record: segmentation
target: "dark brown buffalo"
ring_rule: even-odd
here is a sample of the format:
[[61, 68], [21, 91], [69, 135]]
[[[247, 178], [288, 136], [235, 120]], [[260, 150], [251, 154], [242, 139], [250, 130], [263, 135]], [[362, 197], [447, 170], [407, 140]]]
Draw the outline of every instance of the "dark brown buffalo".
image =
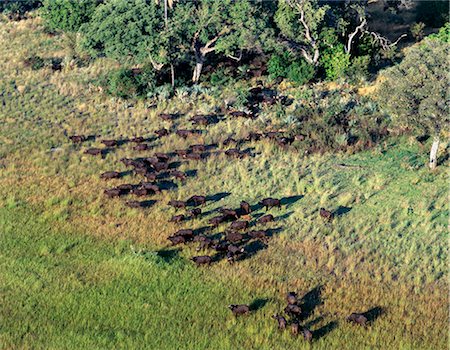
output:
[[298, 301], [297, 294], [296, 292], [289, 292], [286, 297], [288, 304], [292, 305], [297, 304]]
[[139, 187], [134, 189], [130, 192], [133, 194], [140, 197], [142, 196], [146, 196], [152, 193], [151, 191], [147, 190], [148, 189], [141, 187]]
[[102, 140], [101, 143], [108, 147], [112, 147], [117, 146], [118, 142], [116, 140], [112, 140], [112, 139], [110, 140]]
[[266, 198], [259, 202], [259, 204], [266, 208], [266, 212], [269, 208], [275, 207], [279, 207], [277, 208], [281, 209], [281, 201], [278, 199], [270, 198]]
[[240, 204], [240, 208], [245, 215], [247, 215], [251, 213], [251, 207], [249, 203], [244, 201], [243, 200]]
[[191, 136], [193, 136], [197, 135], [201, 133], [199, 130], [193, 130], [179, 129], [181, 130], [177, 130], [176, 133], [177, 135], [185, 139]]
[[110, 189], [105, 189], [104, 192], [105, 195], [110, 198], [117, 197], [123, 194], [122, 190], [118, 188], [112, 188]]
[[234, 148], [232, 149], [228, 149], [230, 150], [225, 151], [225, 155], [230, 157], [237, 158], [241, 159], [242, 158], [246, 155], [246, 153], [238, 149]]
[[249, 226], [249, 222], [247, 221], [236, 221], [231, 223], [230, 228], [232, 230], [238, 231], [240, 230], [244, 230], [248, 228]]
[[201, 153], [206, 151], [206, 146], [202, 144], [197, 144], [195, 145], [191, 145], [189, 148], [193, 151], [191, 152], [197, 153]]
[[272, 214], [268, 214], [266, 215], [265, 215], [259, 218], [257, 221], [259, 224], [265, 224], [271, 222], [275, 221], [274, 220], [274, 216]]
[[172, 245], [175, 245], [182, 244], [186, 243], [186, 239], [182, 236], [171, 236], [167, 238], [170, 242], [171, 240]]
[[81, 143], [85, 141], [86, 141], [87, 138], [85, 136], [81, 135], [73, 135], [68, 137], [72, 142], [76, 144], [77, 143]]
[[172, 201], [169, 201], [168, 205], [169, 205], [175, 208], [184, 208], [186, 207], [186, 203], [182, 201], [174, 200], [170, 200]]
[[172, 217], [169, 221], [170, 222], [179, 223], [185, 220], [185, 216], [182, 214], [180, 215], [176, 215]]
[[293, 322], [292, 324], [291, 322], [291, 332], [293, 336], [297, 336], [299, 334], [300, 328], [299, 324], [297, 322]]
[[115, 171], [107, 171], [109, 172], [105, 172], [100, 175], [100, 178], [103, 179], [107, 180], [108, 179], [113, 179], [118, 178], [120, 177], [120, 173]]
[[367, 317], [360, 313], [352, 313], [351, 315], [347, 317], [347, 321], [361, 326], [366, 326], [368, 321]]
[[157, 174], [155, 172], [151, 171], [147, 171], [149, 170], [145, 171], [142, 175], [145, 177], [147, 181], [154, 182], [157, 178]]
[[301, 332], [303, 336], [304, 340], [309, 341], [307, 342], [311, 342], [313, 338], [313, 333], [308, 329], [304, 327], [303, 328]]
[[117, 188], [124, 192], [128, 192], [132, 190], [135, 186], [136, 185], [128, 184], [121, 184], [117, 186]]
[[153, 155], [158, 159], [159, 162], [166, 162], [166, 163], [170, 160], [171, 156], [165, 153], [157, 152]]
[[189, 205], [195, 206], [204, 205], [206, 204], [206, 197], [204, 196], [195, 195], [191, 197], [185, 202]]
[[231, 231], [226, 234], [226, 240], [232, 243], [236, 243], [242, 241], [244, 238], [245, 237], [241, 234], [237, 232]]
[[220, 208], [219, 211], [221, 213], [228, 218], [226, 219], [238, 219], [238, 213], [234, 210], [226, 208]]
[[84, 151], [86, 152], [83, 153], [90, 155], [94, 155], [94, 156], [98, 155], [102, 155], [103, 151], [102, 149], [95, 148], [91, 148]]
[[134, 160], [129, 158], [121, 158], [120, 161], [122, 163], [126, 166], [128, 167], [133, 166]]
[[194, 238], [193, 231], [194, 230], [188, 229], [180, 229], [182, 230], [178, 230], [173, 236], [181, 236], [185, 238], [186, 240], [190, 240]]
[[249, 231], [248, 234], [251, 238], [262, 240], [267, 240], [268, 236], [266, 231], [261, 230], [257, 230], [255, 231]]
[[167, 129], [163, 128], [162, 129], [156, 130], [154, 133], [160, 138], [166, 136], [170, 135], [169, 134], [169, 131]]
[[155, 193], [157, 193], [161, 192], [161, 190], [158, 185], [151, 183], [141, 182], [140, 185], [141, 187], [147, 189], [145, 190], [151, 191]]
[[232, 312], [235, 317], [249, 314], [250, 310], [250, 307], [247, 305], [237, 305], [231, 304], [233, 305], [229, 305], [228, 307]]
[[150, 148], [148, 144], [142, 143], [140, 143], [133, 147], [133, 150], [138, 151], [145, 151], [149, 149]]
[[175, 170], [171, 172], [171, 175], [176, 179], [182, 181], [186, 180], [187, 176], [185, 173], [177, 170]]
[[197, 153], [188, 153], [187, 155], [186, 153], [186, 156], [183, 157], [190, 160], [200, 160], [202, 159], [202, 155]]
[[204, 265], [210, 265], [212, 261], [212, 258], [209, 256], [196, 256], [191, 259], [197, 266]]
[[334, 213], [330, 211], [323, 208], [320, 208], [320, 209], [319, 213], [321, 217], [329, 221], [332, 221], [334, 218]]
[[191, 151], [187, 150], [175, 150], [175, 152], [178, 156], [183, 157], [184, 157]]
[[220, 226], [218, 225], [222, 223], [226, 220], [225, 219], [223, 215], [219, 216], [217, 216], [212, 218], [208, 220], [208, 223], [215, 227]]
[[129, 140], [130, 142], [135, 143], [141, 143], [145, 141], [146, 140], [142, 137], [140, 136], [138, 137], [134, 137]]
[[286, 329], [287, 323], [286, 319], [284, 317], [277, 314], [275, 314], [271, 317], [274, 318], [278, 323], [278, 328], [279, 330], [283, 330]]
[[300, 306], [299, 306], [295, 304], [288, 304], [284, 310], [286, 314], [293, 316], [298, 316], [301, 314], [301, 310]]
[[190, 210], [189, 209], [189, 213], [193, 218], [197, 218], [202, 212], [200, 208], [194, 208]]
[[207, 116], [201, 115], [196, 115], [192, 117], [191, 116], [190, 121], [191, 121], [193, 125], [201, 125], [206, 126], [208, 125], [210, 120], [209, 119]]
[[168, 163], [163, 162], [159, 162], [151, 165], [151, 166], [156, 172], [160, 172], [164, 170], [167, 170], [169, 166]]

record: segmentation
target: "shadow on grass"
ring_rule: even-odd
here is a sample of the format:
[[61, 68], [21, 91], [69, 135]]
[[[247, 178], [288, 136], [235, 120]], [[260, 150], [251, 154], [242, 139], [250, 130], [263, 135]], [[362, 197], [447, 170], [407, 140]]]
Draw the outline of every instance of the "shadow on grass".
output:
[[161, 258], [164, 262], [169, 263], [178, 258], [179, 258], [179, 254], [181, 250], [180, 248], [175, 248], [177, 249], [162, 249], [158, 251], [156, 251], [157, 256]]
[[346, 214], [352, 210], [352, 208], [350, 207], [343, 206], [339, 206], [337, 210], [334, 213], [335, 216], [338, 217], [342, 216]]
[[383, 308], [377, 306], [363, 313], [362, 314], [366, 317], [369, 324], [372, 324], [376, 319], [382, 315], [385, 311]]
[[337, 327], [338, 323], [335, 321], [331, 321], [322, 327], [318, 329], [313, 331], [313, 339], [316, 340], [317, 340], [325, 336]]
[[281, 201], [281, 205], [286, 205], [284, 206], [288, 207], [304, 197], [303, 195], [294, 195], [296, 196], [285, 197], [280, 200]]
[[222, 192], [212, 195], [206, 196], [206, 201], [210, 202], [214, 202], [218, 201], [227, 197], [232, 194], [229, 192]]
[[266, 305], [269, 300], [269, 298], [257, 298], [259, 299], [255, 299], [249, 306], [250, 310], [253, 311], [257, 311], [261, 309]]
[[322, 304], [322, 299], [321, 297], [323, 286], [318, 286], [313, 289], [307, 293], [305, 294], [301, 300], [302, 306], [301, 305], [302, 310], [301, 319], [303, 320], [309, 318], [312, 314], [315, 308], [320, 305]]

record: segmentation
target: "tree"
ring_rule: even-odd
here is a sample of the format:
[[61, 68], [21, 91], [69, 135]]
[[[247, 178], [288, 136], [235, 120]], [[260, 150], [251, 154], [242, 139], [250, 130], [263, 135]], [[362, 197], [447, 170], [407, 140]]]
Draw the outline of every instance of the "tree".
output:
[[295, 52], [300, 52], [306, 61], [314, 66], [318, 65], [320, 56], [319, 39], [320, 32], [325, 23], [325, 16], [327, 11], [330, 7], [327, 5], [320, 5], [318, 0], [279, 0], [278, 8], [275, 14], [275, 21], [281, 33], [282, 42]]
[[43, 0], [42, 16], [46, 24], [50, 29], [73, 33], [78, 32], [79, 28], [85, 23], [88, 23], [97, 5], [101, 1], [95, 0]]
[[449, 48], [448, 43], [437, 38], [427, 38], [420, 43], [408, 49], [402, 62], [396, 66], [385, 71], [386, 78], [380, 89], [380, 99], [399, 125], [415, 129], [433, 136], [433, 141], [430, 153], [429, 168], [434, 169], [437, 165], [437, 156], [441, 133], [448, 127], [450, 120], [448, 115], [449, 97], [447, 93], [448, 83], [448, 58]]
[[161, 40], [159, 33], [164, 30], [164, 21], [161, 8], [153, 1], [139, 0], [110, 0], [97, 7], [90, 22], [84, 25], [82, 31], [84, 35], [83, 42], [83, 46], [93, 55], [104, 55], [122, 62], [126, 61], [136, 63], [151, 61], [156, 70], [160, 70], [165, 61], [160, 56], [161, 46]]
[[189, 1], [189, 0], [176, 3], [174, 14], [175, 19], [184, 17], [188, 14], [190, 18], [181, 29], [183, 33], [178, 33], [181, 35], [188, 35], [191, 45], [191, 50], [194, 56], [195, 64], [192, 80], [194, 83], [198, 82], [207, 56], [212, 53], [223, 54], [238, 60], [243, 50], [249, 50], [261, 48], [266, 36], [266, 29], [264, 17], [259, 14], [260, 8], [259, 4], [254, 4], [249, 0], [242, 0], [238, 1], [230, 0], [217, 0], [213, 1], [207, 0]]
[[63, 32], [66, 46], [69, 52], [66, 58], [71, 59], [75, 54], [75, 50], [77, 43], [77, 34], [81, 26], [85, 23], [89, 22], [93, 14], [96, 7], [100, 1], [98, 0], [44, 0], [41, 14], [44, 19], [46, 26], [51, 29]]

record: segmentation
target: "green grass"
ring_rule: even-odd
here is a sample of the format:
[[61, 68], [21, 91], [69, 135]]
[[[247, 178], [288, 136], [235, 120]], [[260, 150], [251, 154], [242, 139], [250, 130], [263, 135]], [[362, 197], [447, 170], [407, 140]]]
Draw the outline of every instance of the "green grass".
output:
[[[189, 129], [192, 114], [217, 110], [231, 93], [229, 88], [214, 97], [207, 91], [198, 95], [162, 101], [152, 108], [144, 101], [123, 101], [112, 99], [88, 84], [116, 65], [108, 60], [98, 60], [87, 66], [55, 73], [47, 69], [32, 71], [23, 67], [22, 59], [32, 52], [46, 58], [62, 56], [61, 38], [44, 35], [38, 19], [16, 22], [0, 23], [0, 41], [5, 44], [0, 59], [0, 162], [1, 263], [0, 348], [55, 348], [246, 349], [296, 349], [309, 346], [278, 332], [270, 315], [283, 309], [284, 294], [291, 289], [305, 294], [322, 285], [321, 301], [305, 321], [315, 332], [336, 322], [338, 326], [313, 343], [312, 347], [323, 349], [381, 348], [386, 349], [445, 349], [447, 344], [448, 300], [448, 211], [446, 162], [433, 173], [426, 168], [428, 144], [422, 147], [414, 138], [393, 137], [373, 149], [355, 154], [342, 153], [306, 156], [281, 149], [266, 141], [249, 144], [257, 155], [240, 161], [218, 155], [201, 162], [183, 163], [179, 170], [195, 169], [197, 173], [176, 190], [154, 196], [157, 203], [148, 210], [126, 209], [122, 199], [105, 200], [102, 189], [124, 182], [137, 183], [141, 178], [132, 175], [105, 183], [97, 177], [105, 170], [126, 170], [118, 161], [123, 156], [138, 156], [129, 145], [122, 146], [102, 159], [84, 156], [83, 149], [101, 144], [97, 140], [78, 147], [69, 143], [66, 134], [94, 134], [104, 138], [152, 134], [154, 130], [172, 125], [157, 118], [159, 112], [179, 112], [184, 116], [173, 126]], [[150, 253], [167, 247], [166, 237], [180, 227], [166, 222], [176, 212], [165, 204], [170, 199], [184, 199], [194, 194], [212, 195], [221, 192], [231, 193], [222, 200], [208, 203], [203, 211], [210, 211], [221, 206], [236, 206], [242, 199], [254, 203], [267, 196], [293, 199], [280, 210], [270, 211], [279, 219], [272, 227], [282, 228], [269, 242], [268, 247], [246, 260], [232, 266], [223, 261], [205, 269], [195, 270], [188, 259], [197, 253], [192, 246], [183, 247], [176, 258], [167, 262]], [[153, 151], [169, 151], [186, 147], [192, 143], [216, 143], [235, 131], [238, 138], [261, 127], [259, 121], [225, 120], [209, 127], [203, 138], [184, 141], [174, 135], [152, 143]], [[364, 311], [381, 306], [386, 312], [367, 330], [357, 329], [342, 321], [353, 311]], [[249, 303], [259, 298], [268, 300], [266, 305], [248, 318], [235, 321], [224, 306], [237, 302]], [[319, 207], [351, 209], [331, 223], [324, 222], [318, 215]], [[190, 221], [182, 227], [198, 228], [205, 225], [212, 213], [196, 221]], [[138, 255], [131, 253], [130, 244], [150, 252]]]

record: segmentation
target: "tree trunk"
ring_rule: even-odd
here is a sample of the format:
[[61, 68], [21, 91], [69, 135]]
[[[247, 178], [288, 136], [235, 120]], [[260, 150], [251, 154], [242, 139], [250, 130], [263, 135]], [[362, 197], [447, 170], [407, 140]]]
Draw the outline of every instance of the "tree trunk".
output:
[[197, 60], [196, 67], [195, 65], [192, 81], [195, 83], [197, 83], [199, 80], [203, 66], [203, 59], [199, 60]]
[[173, 89], [175, 85], [175, 73], [173, 64], [170, 64], [171, 74], [171, 85]]
[[433, 142], [430, 153], [430, 158], [429, 165], [430, 169], [435, 169], [437, 165], [437, 155], [440, 141], [438, 136], [435, 136], [433, 140]]

